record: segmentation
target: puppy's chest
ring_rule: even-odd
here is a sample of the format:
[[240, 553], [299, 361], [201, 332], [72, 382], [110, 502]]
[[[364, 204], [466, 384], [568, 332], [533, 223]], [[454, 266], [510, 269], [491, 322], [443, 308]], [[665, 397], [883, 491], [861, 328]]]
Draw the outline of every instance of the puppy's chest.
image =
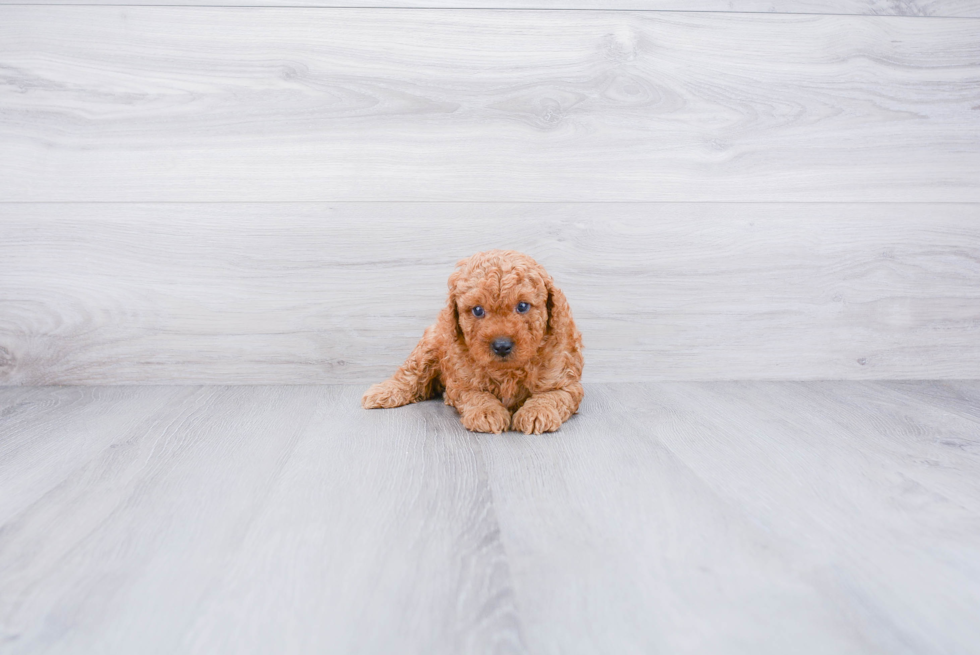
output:
[[522, 404], [531, 394], [520, 378], [505, 378], [502, 380], [491, 380], [491, 384], [494, 387], [493, 392], [509, 410], [513, 411]]

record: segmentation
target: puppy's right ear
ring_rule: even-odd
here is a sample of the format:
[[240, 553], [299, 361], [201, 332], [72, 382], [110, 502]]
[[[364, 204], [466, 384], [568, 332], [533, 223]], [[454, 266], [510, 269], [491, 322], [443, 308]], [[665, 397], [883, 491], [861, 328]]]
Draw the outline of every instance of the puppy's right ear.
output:
[[464, 342], [464, 336], [459, 321], [459, 315], [457, 303], [457, 286], [462, 274], [461, 265], [465, 260], [461, 260], [454, 271], [450, 276], [448, 282], [449, 291], [446, 311], [452, 324], [451, 329], [456, 340], [460, 342]]

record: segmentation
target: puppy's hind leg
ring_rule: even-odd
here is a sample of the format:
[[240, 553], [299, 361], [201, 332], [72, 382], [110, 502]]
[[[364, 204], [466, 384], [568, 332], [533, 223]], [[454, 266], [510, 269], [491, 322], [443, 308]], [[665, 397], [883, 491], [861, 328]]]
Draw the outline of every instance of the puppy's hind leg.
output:
[[380, 408], [391, 408], [425, 400], [434, 396], [437, 391], [440, 354], [435, 346], [434, 330], [431, 326], [425, 332], [423, 337], [404, 363], [389, 380], [371, 386], [362, 398], [362, 406], [367, 409]]

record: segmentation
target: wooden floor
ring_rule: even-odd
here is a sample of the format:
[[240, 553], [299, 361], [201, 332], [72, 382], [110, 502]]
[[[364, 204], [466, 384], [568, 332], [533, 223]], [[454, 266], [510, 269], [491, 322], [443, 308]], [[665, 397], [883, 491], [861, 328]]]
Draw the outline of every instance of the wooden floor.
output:
[[[172, 0], [0, 0], [0, 655], [42, 654], [609, 653], [980, 655], [980, 0]], [[396, 368], [446, 301], [446, 279], [458, 259], [491, 247], [524, 250], [546, 266], [568, 297], [587, 345], [587, 397], [580, 414], [553, 436], [467, 434], [453, 411], [437, 401], [386, 412], [359, 409], [361, 391]]]
[[0, 653], [483, 653], [978, 653], [980, 644], [980, 382], [675, 382], [589, 385], [582, 412], [554, 436], [478, 435], [463, 431], [453, 411], [437, 401], [386, 412], [360, 410], [360, 386], [114, 387], [11, 387], [0, 389]]

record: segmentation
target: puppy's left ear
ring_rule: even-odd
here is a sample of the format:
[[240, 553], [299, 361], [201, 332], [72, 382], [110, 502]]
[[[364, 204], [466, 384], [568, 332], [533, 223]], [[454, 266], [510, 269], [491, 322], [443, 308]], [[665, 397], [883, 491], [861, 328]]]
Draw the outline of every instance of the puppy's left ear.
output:
[[574, 329], [574, 324], [569, 305], [562, 291], [556, 287], [550, 276], [545, 279], [545, 284], [548, 294], [547, 302], [548, 320], [548, 334], [564, 336], [570, 336]]

